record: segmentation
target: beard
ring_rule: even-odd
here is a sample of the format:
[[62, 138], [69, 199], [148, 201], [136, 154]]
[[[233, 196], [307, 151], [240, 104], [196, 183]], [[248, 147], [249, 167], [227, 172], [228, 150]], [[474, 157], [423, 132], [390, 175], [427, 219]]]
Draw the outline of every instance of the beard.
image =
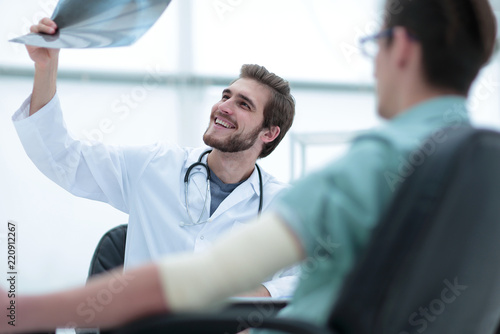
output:
[[215, 136], [208, 134], [209, 128], [208, 128], [203, 136], [203, 140], [206, 145], [225, 153], [232, 153], [239, 152], [247, 150], [252, 147], [257, 140], [262, 129], [263, 128], [259, 127], [252, 132], [246, 135], [242, 134], [232, 134], [229, 138], [221, 139], [214, 138]]

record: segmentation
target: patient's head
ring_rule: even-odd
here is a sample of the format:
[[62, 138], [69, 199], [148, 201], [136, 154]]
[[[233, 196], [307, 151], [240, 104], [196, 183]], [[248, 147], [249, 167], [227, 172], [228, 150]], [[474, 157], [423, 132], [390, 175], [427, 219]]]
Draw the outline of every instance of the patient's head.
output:
[[[461, 95], [467, 95], [473, 81], [481, 68], [490, 58], [494, 48], [496, 32], [496, 21], [491, 7], [488, 0], [387, 0], [386, 7], [385, 28], [404, 27], [410, 35], [415, 37], [421, 46], [422, 56], [423, 77], [429, 85], [439, 89], [450, 90]], [[384, 41], [390, 46], [392, 42], [391, 36]]]

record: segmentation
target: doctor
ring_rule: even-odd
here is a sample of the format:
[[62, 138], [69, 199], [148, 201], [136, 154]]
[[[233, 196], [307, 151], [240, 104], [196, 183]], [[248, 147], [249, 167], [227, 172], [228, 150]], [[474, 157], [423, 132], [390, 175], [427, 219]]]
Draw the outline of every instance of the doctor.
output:
[[[20, 139], [28, 155], [41, 172], [74, 195], [108, 203], [129, 215], [129, 219], [125, 256], [125, 270], [153, 260], [157, 260], [167, 254], [205, 251], [223, 233], [236, 229], [268, 207], [285, 185], [257, 167], [256, 160], [270, 154], [288, 131], [293, 121], [295, 105], [287, 82], [259, 65], [243, 65], [240, 76], [222, 92], [221, 97], [212, 107], [208, 127], [202, 138], [209, 148], [182, 148], [173, 144], [158, 144], [145, 147], [111, 147], [98, 142], [89, 143], [73, 139], [66, 129], [56, 88], [59, 50], [28, 46], [27, 50], [35, 65], [33, 93], [12, 117]], [[295, 278], [290, 270], [277, 275], [249, 294], [255, 296], [291, 296], [295, 283]], [[57, 28], [54, 22], [45, 18], [30, 31], [54, 34]]]

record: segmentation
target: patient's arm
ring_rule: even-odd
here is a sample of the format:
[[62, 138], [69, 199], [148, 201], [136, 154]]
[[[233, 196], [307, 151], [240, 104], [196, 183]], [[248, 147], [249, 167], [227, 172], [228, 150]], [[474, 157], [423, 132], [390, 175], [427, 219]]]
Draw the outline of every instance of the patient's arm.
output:
[[[303, 258], [303, 250], [292, 231], [275, 215], [265, 214], [258, 222], [227, 236], [215, 245], [211, 251], [201, 254], [189, 254], [167, 258], [156, 264], [151, 264], [122, 273], [115, 271], [98, 277], [86, 286], [68, 291], [37, 296], [24, 296], [16, 298], [17, 318], [15, 327], [8, 325], [6, 321], [0, 322], [0, 332], [21, 332], [37, 330], [49, 330], [59, 327], [94, 327], [107, 328], [119, 325], [144, 316], [160, 312], [202, 309], [224, 301], [228, 297], [251, 289], [258, 286], [260, 282], [280, 269], [297, 262]], [[2, 308], [7, 308], [9, 302], [4, 291], [0, 291]]]
[[[114, 271], [96, 278], [83, 288], [74, 289], [62, 292], [33, 296], [20, 296], [15, 298], [16, 312], [16, 318], [15, 327], [8, 325], [6, 321], [0, 322], [0, 332], [22, 332], [38, 330], [52, 330], [58, 327], [112, 327], [130, 319], [134, 319], [143, 316], [168, 310], [165, 301], [161, 293], [162, 289], [157, 266], [152, 263], [143, 267], [123, 273], [119, 270]], [[4, 291], [2, 291], [2, 309], [8, 300], [3, 299]]]
[[271, 214], [265, 214], [256, 223], [252, 224], [234, 234], [227, 235], [208, 252], [165, 258], [159, 266], [165, 293], [165, 297], [170, 307], [174, 310], [194, 310], [219, 302], [231, 296], [257, 288], [262, 281], [282, 268], [287, 267], [301, 260], [304, 256], [303, 248], [292, 231], [278, 216]]

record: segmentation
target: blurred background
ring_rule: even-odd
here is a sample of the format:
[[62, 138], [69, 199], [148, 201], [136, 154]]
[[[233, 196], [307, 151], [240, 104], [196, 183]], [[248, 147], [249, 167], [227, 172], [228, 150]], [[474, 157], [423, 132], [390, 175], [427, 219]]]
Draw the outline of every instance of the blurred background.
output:
[[[183, 146], [203, 146], [202, 135], [208, 124], [210, 108], [220, 97], [222, 89], [237, 77], [242, 63], [257, 63], [290, 81], [297, 104], [295, 123], [286, 138], [271, 155], [258, 163], [281, 181], [290, 182], [336, 158], [344, 152], [352, 135], [380, 124], [376, 110], [372, 62], [359, 53], [358, 38], [379, 31], [383, 11], [381, 0], [173, 0], [156, 24], [134, 46], [122, 48], [61, 51], [58, 90], [68, 127], [75, 136], [120, 145], [139, 145], [160, 141], [171, 141]], [[53, 13], [57, 0], [34, 0], [12, 1], [0, 0], [0, 79], [0, 269], [6, 266], [5, 237], [8, 219], [18, 222], [17, 240], [18, 290], [27, 293], [40, 293], [84, 284], [93, 250], [101, 236], [111, 227], [127, 222], [127, 216], [105, 204], [75, 197], [55, 185], [39, 172], [26, 155], [12, 125], [11, 116], [31, 92], [33, 67], [23, 45], [7, 42], [12, 38], [28, 33], [30, 25]], [[497, 55], [476, 80], [469, 100], [473, 121], [480, 126], [500, 129], [500, 69]], [[496, 13], [500, 13], [500, 0], [492, 1]]]

